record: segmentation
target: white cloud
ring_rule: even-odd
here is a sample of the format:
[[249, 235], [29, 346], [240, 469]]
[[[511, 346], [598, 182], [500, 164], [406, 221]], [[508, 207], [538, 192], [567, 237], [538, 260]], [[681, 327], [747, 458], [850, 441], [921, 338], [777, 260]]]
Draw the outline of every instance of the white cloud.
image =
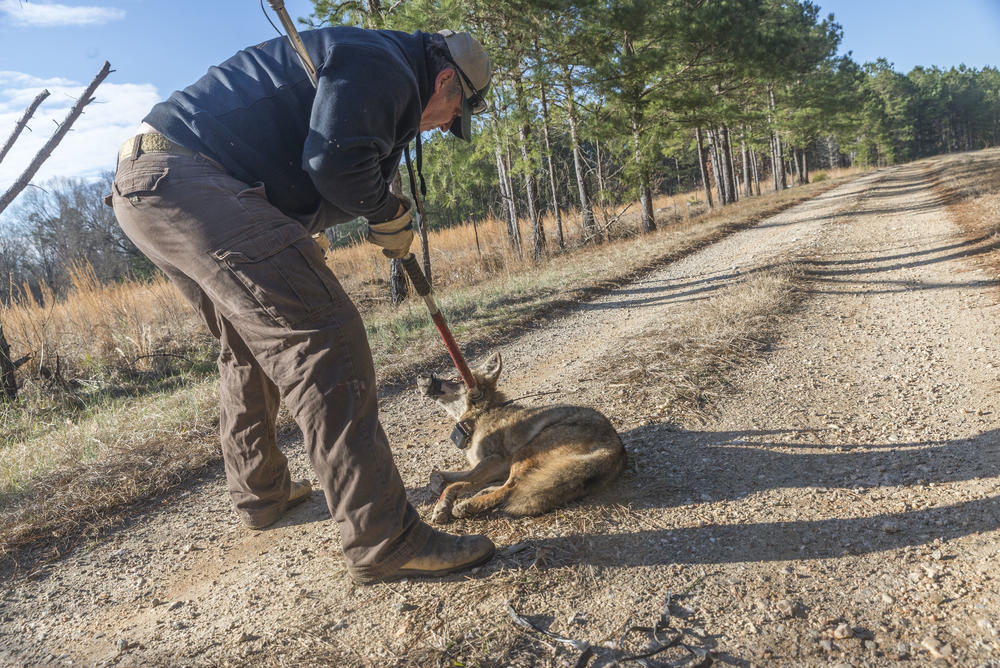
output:
[[0, 13], [8, 15], [15, 26], [39, 27], [99, 25], [115, 20], [124, 18], [125, 12], [117, 8], [93, 6], [73, 6], [53, 3], [33, 2], [26, 0], [0, 0]]
[[[162, 97], [152, 84], [116, 84], [105, 81], [97, 88], [94, 101], [90, 103], [32, 180], [37, 185], [53, 177], [97, 178], [103, 170], [114, 170], [118, 147], [137, 131], [141, 120]], [[28, 123], [31, 132], [24, 131], [0, 165], [0, 193], [5, 192], [21, 174], [63, 120], [87, 84], [58, 79], [41, 79], [18, 72], [0, 71], [0, 142], [6, 141], [27, 106], [43, 88], [51, 92]]]

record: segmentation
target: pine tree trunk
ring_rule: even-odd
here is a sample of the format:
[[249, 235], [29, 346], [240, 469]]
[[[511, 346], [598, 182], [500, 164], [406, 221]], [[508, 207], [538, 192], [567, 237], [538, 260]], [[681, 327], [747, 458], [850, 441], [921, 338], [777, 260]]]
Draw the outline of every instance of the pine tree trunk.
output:
[[710, 186], [708, 177], [706, 173], [706, 158], [703, 143], [701, 127], [697, 125], [696, 130], [696, 138], [698, 154], [699, 169], [705, 196], [707, 209], [712, 209], [713, 205]]
[[[537, 260], [544, 256], [545, 244], [545, 235], [541, 220], [538, 191], [536, 186], [534, 161], [530, 151], [531, 128], [529, 122], [524, 118], [518, 124], [518, 131], [521, 155], [524, 166], [524, 177], [528, 212], [533, 234], [533, 257]], [[514, 85], [517, 105], [522, 110], [527, 110], [524, 91], [519, 73], [514, 79]]]
[[556, 178], [553, 163], [549, 129], [547, 96], [545, 87], [540, 85], [540, 98], [542, 110], [542, 127], [552, 198], [552, 209], [555, 221], [557, 246], [561, 250], [565, 248], [564, 238], [560, 208], [558, 202], [558, 195]]
[[597, 194], [597, 200], [601, 208], [605, 210], [606, 200], [606, 192], [604, 178], [601, 145], [599, 140], [594, 141], [596, 164], [595, 175], [596, 175], [598, 191]]
[[746, 136], [745, 125], [743, 131], [743, 136], [740, 143], [741, 149], [742, 173], [743, 181], [742, 185], [743, 189], [743, 193], [745, 197], [750, 197], [752, 194], [751, 190], [750, 173], [748, 157], [748, 151], [745, 138]]
[[526, 164], [525, 181], [529, 214], [533, 235], [533, 257], [538, 261], [544, 254], [546, 243], [545, 234], [539, 209], [539, 198], [528, 145], [530, 137], [530, 127], [525, 124], [521, 126], [519, 134], [522, 158]]
[[512, 183], [509, 177], [508, 165], [504, 160], [503, 152], [499, 144], [494, 147], [501, 190], [501, 196], [504, 200], [509, 243], [520, 258], [522, 254], [519, 228], [517, 222], [517, 212], [515, 204]]
[[772, 173], [773, 188], [776, 193], [779, 189], [779, 168], [777, 162], [777, 154], [774, 131], [770, 131], [769, 135], [770, 149], [770, 158]]
[[722, 137], [726, 162], [727, 188], [731, 203], [737, 202], [739, 198], [738, 194], [736, 168], [732, 145], [731, 138], [728, 126], [722, 125]]
[[793, 171], [795, 179], [796, 185], [802, 185], [802, 180], [799, 163], [798, 154], [798, 149], [794, 147], [791, 151], [791, 157], [793, 165]]
[[785, 158], [783, 145], [779, 134], [775, 132], [775, 142], [777, 157], [776, 162], [779, 168], [779, 175], [778, 173], [780, 190], [785, 190], [788, 186], [787, 179], [787, 175], [785, 167]]
[[573, 88], [568, 68], [563, 67], [564, 83], [568, 109], [568, 116], [575, 173], [579, 192], [581, 223], [585, 234], [589, 239], [599, 243], [601, 239], [601, 235], [595, 224], [593, 210], [585, 179], [585, 173], [578, 135], [578, 119]]
[[712, 173], [720, 207], [728, 203], [728, 198], [725, 189], [724, 180], [721, 167], [721, 162], [719, 152], [719, 145], [717, 133], [713, 128], [708, 129], [709, 147], [712, 163]]
[[750, 159], [753, 176], [753, 183], [756, 196], [760, 196], [761, 192], [760, 186], [758, 157], [755, 149], [752, 145], [750, 148]]
[[[773, 161], [775, 168], [775, 190], [779, 191], [787, 188], [787, 182], [785, 168], [785, 159], [780, 134], [772, 130], [773, 146]], [[769, 88], [769, 107], [773, 115], [776, 107], [774, 96], [773, 88]]]
[[641, 141], [638, 120], [634, 115], [632, 121], [634, 152], [634, 157], [638, 171], [641, 211], [641, 229], [645, 234], [656, 230], [652, 201], [652, 196], [649, 176], [644, 167], [641, 154]]

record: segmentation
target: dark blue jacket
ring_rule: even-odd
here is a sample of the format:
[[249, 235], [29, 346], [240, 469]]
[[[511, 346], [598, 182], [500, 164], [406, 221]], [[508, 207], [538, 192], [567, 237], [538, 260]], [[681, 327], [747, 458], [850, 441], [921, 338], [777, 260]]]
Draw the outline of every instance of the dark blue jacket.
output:
[[144, 119], [172, 141], [216, 159], [237, 178], [249, 184], [264, 182], [269, 201], [288, 214], [305, 214], [315, 211], [324, 198], [328, 225], [363, 216], [371, 223], [394, 219], [399, 203], [387, 187], [398, 166], [402, 150], [418, 133], [421, 114], [433, 91], [433, 77], [426, 71], [425, 34], [337, 27], [301, 32], [301, 37], [318, 71], [319, 86], [315, 91], [295, 52], [284, 37], [247, 48], [208, 72], [197, 82], [156, 105]]

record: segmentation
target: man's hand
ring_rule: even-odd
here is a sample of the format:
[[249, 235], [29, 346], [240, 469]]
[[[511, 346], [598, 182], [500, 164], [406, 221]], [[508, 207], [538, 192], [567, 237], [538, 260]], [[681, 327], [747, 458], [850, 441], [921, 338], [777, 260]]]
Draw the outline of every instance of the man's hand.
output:
[[367, 237], [370, 242], [382, 247], [384, 255], [391, 258], [402, 258], [407, 255], [414, 236], [410, 211], [411, 206], [408, 200], [401, 198], [401, 205], [396, 218], [381, 223], [369, 224]]

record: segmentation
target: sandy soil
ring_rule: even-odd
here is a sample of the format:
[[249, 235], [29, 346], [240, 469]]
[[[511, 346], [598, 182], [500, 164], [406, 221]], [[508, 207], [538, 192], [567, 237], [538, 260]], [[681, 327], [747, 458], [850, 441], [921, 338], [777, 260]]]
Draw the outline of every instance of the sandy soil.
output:
[[[630, 450], [629, 470], [615, 486], [599, 496], [536, 519], [494, 517], [456, 522], [455, 531], [488, 533], [502, 549], [497, 558], [476, 572], [439, 581], [356, 587], [345, 573], [337, 532], [318, 493], [270, 531], [251, 532], [236, 525], [220, 476], [210, 476], [136, 517], [129, 527], [5, 585], [0, 595], [0, 662], [13, 665], [551, 665], [576, 666], [582, 650], [513, 624], [506, 601], [540, 628], [593, 645], [589, 666], [609, 665], [626, 654], [647, 649], [648, 632], [667, 607], [671, 616], [659, 639], [684, 631], [684, 643], [646, 661], [745, 665], [885, 665], [904, 662], [1000, 666], [1000, 440], [998, 432], [998, 276], [977, 261], [984, 246], [963, 238], [934, 192], [930, 162], [868, 174], [605, 295], [503, 346], [505, 388], [512, 397], [550, 391], [525, 401], [591, 404], [609, 414]], [[608, 381], [606, 369], [630, 364], [651, 334], [733, 290], [755, 269], [791, 255], [807, 266], [796, 308], [774, 348], [729, 375], [730, 388], [703, 420], [673, 415]], [[451, 424], [428, 402], [409, 391], [386, 399], [381, 411], [411, 498], [427, 516], [432, 501], [426, 485], [430, 469], [462, 466], [463, 456], [446, 441]], [[294, 474], [309, 476], [300, 444], [286, 438]]]

